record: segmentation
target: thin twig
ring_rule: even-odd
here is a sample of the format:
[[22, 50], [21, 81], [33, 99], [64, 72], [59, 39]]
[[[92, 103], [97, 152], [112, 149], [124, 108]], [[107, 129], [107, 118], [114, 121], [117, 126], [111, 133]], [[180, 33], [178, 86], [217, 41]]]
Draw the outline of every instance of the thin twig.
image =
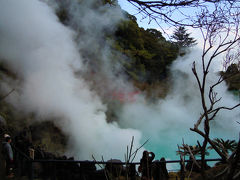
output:
[[133, 156], [132, 160], [131, 161], [132, 163], [135, 158], [138, 151], [151, 139], [149, 139], [147, 140], [138, 148], [131, 154], [131, 158]]
[[2, 97], [0, 97], [0, 101], [1, 101], [11, 94], [14, 90], [15, 92], [15, 89], [12, 89], [12, 90]]
[[188, 145], [184, 145], [188, 150], [191, 157], [193, 161], [197, 166], [199, 169], [201, 168], [199, 164], [197, 162], [193, 154], [192, 153], [192, 152], [189, 146]]

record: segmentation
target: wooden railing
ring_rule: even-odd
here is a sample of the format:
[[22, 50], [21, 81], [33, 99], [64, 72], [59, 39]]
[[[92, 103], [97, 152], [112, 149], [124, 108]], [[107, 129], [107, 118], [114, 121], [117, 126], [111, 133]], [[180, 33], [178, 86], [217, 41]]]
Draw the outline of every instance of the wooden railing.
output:
[[[92, 180], [98, 176], [97, 180], [106, 179], [112, 179], [108, 177], [111, 170], [105, 168], [108, 167], [114, 171], [117, 169], [122, 172], [124, 176], [128, 176], [132, 180], [136, 179], [136, 177], [140, 175], [136, 172], [136, 168], [141, 162], [134, 162], [130, 163], [122, 162], [114, 162], [114, 160], [106, 162], [100, 161], [90, 161], [68, 160], [44, 159], [32, 159], [17, 148], [13, 146], [17, 158], [15, 162], [19, 165], [17, 167], [19, 172], [15, 176], [21, 176], [21, 174], [25, 174], [29, 180], [33, 180], [35, 178], [40, 178], [37, 176], [42, 176], [43, 179], [49, 179], [54, 180], [59, 179], [59, 175], [60, 176], [64, 177], [66, 172], [69, 176], [75, 176], [73, 175], [79, 176], [74, 179]], [[168, 160], [163, 162], [166, 164], [175, 163], [180, 164], [182, 160]], [[221, 161], [221, 159], [206, 159], [205, 162], [217, 162]], [[185, 160], [184, 163], [192, 162], [192, 160]], [[105, 167], [97, 169], [96, 166], [100, 166]], [[196, 160], [199, 161], [201, 160]]]

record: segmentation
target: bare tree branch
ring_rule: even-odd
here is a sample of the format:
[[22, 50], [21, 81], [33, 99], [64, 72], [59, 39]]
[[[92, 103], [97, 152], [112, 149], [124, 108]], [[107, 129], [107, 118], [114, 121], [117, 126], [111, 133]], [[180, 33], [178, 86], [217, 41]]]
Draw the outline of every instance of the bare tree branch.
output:
[[223, 160], [223, 161], [227, 161], [227, 156], [226, 158], [225, 154], [220, 151], [209, 137], [203, 132], [198, 129], [192, 128], [190, 128], [190, 130], [195, 132], [202, 136], [204, 138], [208, 140], [208, 142], [212, 147], [219, 155]]
[[197, 162], [189, 146], [188, 145], [184, 145], [188, 150], [191, 157], [191, 158], [196, 166], [200, 169], [201, 168], [199, 164]]
[[231, 22], [230, 15], [234, 13], [239, 6], [239, 0], [231, 1], [233, 0], [224, 0], [220, 1], [216, 0], [158, 0], [154, 1], [138, 0], [126, 0], [138, 9], [139, 14], [142, 14], [143, 18], [144, 19], [148, 17], [149, 21], [153, 21], [162, 22], [172, 25], [188, 26], [195, 27], [201, 27], [203, 23], [205, 25], [210, 24], [209, 20], [210, 18], [215, 19], [216, 22], [220, 21], [221, 22]]
[[13, 89], [5, 95], [1, 97], [0, 96], [0, 101], [4, 100], [7, 96], [8, 96], [14, 91], [16, 90], [14, 89]]
[[240, 175], [240, 171], [234, 175], [233, 179], [237, 179]]

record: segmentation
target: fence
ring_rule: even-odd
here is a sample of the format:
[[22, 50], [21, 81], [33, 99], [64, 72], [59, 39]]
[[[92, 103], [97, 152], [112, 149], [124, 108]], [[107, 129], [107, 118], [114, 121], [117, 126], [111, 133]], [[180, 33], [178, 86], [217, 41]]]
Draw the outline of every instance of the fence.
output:
[[[40, 159], [32, 159], [17, 148], [13, 146], [15, 150], [17, 167], [16, 170], [16, 176], [26, 176], [30, 180], [41, 177], [41, 179], [62, 180], [70, 179], [75, 180], [73, 179], [94, 180], [101, 180], [112, 179], [112, 176], [116, 177], [121, 175], [127, 177], [132, 180], [140, 179], [138, 174], [135, 168], [141, 163], [137, 162], [128, 163], [124, 162], [116, 162], [113, 160], [105, 162], [99, 161], [84, 161], [72, 160]], [[165, 166], [169, 163], [176, 163], [180, 164], [182, 162], [179, 160], [169, 160], [164, 162]], [[217, 162], [222, 160], [220, 159], [205, 159], [206, 162], [214, 161]], [[185, 160], [185, 163], [192, 162], [192, 160]], [[97, 169], [96, 166], [101, 166], [102, 168]]]

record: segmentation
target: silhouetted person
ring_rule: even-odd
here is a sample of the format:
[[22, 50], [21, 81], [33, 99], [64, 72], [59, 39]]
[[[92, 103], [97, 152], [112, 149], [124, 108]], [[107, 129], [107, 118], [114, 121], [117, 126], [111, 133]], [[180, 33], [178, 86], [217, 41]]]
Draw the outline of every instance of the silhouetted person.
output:
[[6, 175], [9, 179], [10, 178], [14, 177], [13, 170], [14, 164], [13, 159], [14, 161], [13, 156], [13, 152], [12, 147], [10, 143], [11, 143], [11, 137], [8, 135], [4, 135], [5, 137], [5, 141], [3, 143], [3, 153], [5, 160]]
[[164, 157], [163, 156], [160, 160], [160, 179], [163, 180], [167, 180], [169, 177], [168, 172], [166, 166], [166, 161]]
[[156, 155], [152, 152], [144, 151], [143, 154], [142, 159], [140, 161], [140, 165], [139, 170], [142, 174], [142, 178], [140, 179], [145, 180], [150, 180], [151, 178], [151, 168], [152, 162], [155, 156]]
[[154, 161], [152, 167], [152, 176], [154, 180], [167, 180], [169, 177], [168, 172], [166, 166], [166, 161], [164, 157], [162, 157], [159, 162], [159, 160]]

